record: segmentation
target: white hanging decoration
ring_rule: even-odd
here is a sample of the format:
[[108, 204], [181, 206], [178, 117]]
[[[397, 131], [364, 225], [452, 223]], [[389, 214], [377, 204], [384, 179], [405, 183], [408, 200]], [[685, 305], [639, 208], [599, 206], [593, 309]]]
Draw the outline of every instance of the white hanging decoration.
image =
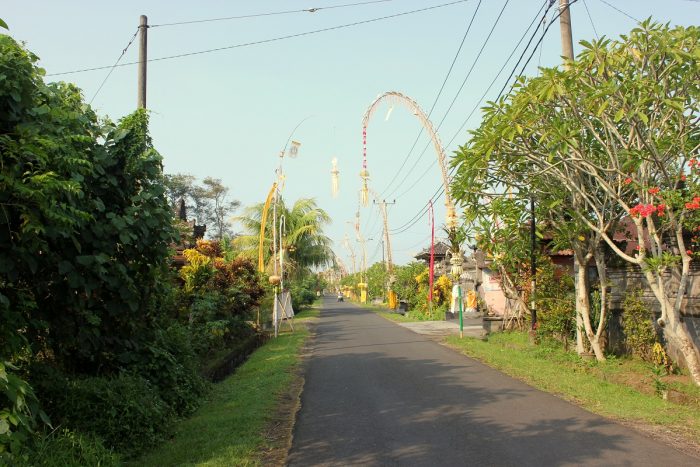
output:
[[291, 140], [291, 145], [289, 151], [289, 156], [292, 158], [296, 158], [298, 154], [299, 149], [301, 145], [301, 143], [297, 141]]
[[385, 120], [386, 121], [388, 121], [393, 111], [393, 106], [394, 105], [390, 106], [386, 115]]
[[339, 190], [339, 171], [337, 167], [337, 158], [334, 157], [332, 160], [331, 181], [331, 189], [333, 198], [336, 198]]

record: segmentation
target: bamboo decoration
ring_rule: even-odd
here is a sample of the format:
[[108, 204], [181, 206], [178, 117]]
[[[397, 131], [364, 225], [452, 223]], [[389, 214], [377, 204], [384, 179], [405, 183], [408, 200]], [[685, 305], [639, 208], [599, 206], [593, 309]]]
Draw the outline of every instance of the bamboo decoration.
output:
[[268, 211], [274, 194], [275, 194], [278, 184], [274, 182], [269, 192], [265, 202], [261, 219], [260, 225], [261, 225], [259, 237], [258, 262], [258, 269], [260, 273], [264, 272], [264, 235], [266, 226], [267, 218]]
[[339, 190], [339, 171], [337, 167], [337, 158], [334, 157], [332, 160], [331, 181], [331, 187], [332, 197], [335, 198], [337, 197]]

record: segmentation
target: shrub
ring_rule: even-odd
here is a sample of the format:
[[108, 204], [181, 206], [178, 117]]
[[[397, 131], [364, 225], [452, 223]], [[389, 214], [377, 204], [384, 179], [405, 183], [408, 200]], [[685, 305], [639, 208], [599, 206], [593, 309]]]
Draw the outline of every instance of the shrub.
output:
[[623, 302], [622, 326], [625, 337], [625, 346], [630, 353], [639, 357], [646, 361], [652, 362], [654, 357], [653, 351], [654, 344], [658, 342], [656, 332], [653, 326], [653, 315], [645, 303], [641, 300], [642, 290], [636, 290], [627, 294]]
[[138, 376], [123, 374], [112, 377], [86, 377], [70, 379], [56, 369], [42, 365], [33, 375], [37, 391], [54, 423], [86, 433], [95, 434], [104, 440], [105, 446], [127, 454], [134, 453], [160, 440], [162, 431], [169, 421], [171, 412], [168, 406], [160, 397], [157, 389], [145, 379]]
[[115, 467], [121, 465], [118, 455], [105, 447], [100, 439], [92, 435], [75, 432], [64, 428], [50, 433], [38, 436], [34, 442], [28, 458], [16, 462], [17, 467], [79, 467], [86, 466]]
[[130, 367], [130, 371], [144, 378], [157, 389], [159, 395], [175, 414], [182, 416], [192, 412], [198, 407], [202, 395], [207, 391], [207, 385], [198, 372], [198, 361], [192, 343], [192, 337], [189, 331], [185, 326], [178, 324], [173, 324], [167, 328], [157, 330], [154, 343], [145, 346], [136, 363]]

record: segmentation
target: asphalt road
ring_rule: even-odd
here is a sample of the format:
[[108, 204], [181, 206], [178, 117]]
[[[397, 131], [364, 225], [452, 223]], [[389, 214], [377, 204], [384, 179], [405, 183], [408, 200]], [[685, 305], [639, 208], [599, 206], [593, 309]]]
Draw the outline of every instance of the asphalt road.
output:
[[326, 298], [308, 364], [301, 408], [295, 427], [293, 443], [288, 460], [290, 466], [336, 465], [485, 466], [567, 466], [571, 465], [698, 466], [700, 461], [615, 423], [585, 411], [560, 399], [532, 388], [434, 342], [349, 303], [337, 303], [334, 299]]

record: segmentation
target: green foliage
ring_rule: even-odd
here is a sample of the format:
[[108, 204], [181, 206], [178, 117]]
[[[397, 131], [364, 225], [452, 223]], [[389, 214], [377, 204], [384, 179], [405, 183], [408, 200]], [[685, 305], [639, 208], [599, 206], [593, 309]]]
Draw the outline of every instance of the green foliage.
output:
[[103, 443], [96, 436], [72, 431], [65, 429], [60, 429], [40, 436], [34, 441], [30, 454], [16, 463], [17, 467], [81, 467], [86, 466], [117, 467], [122, 465], [117, 454], [104, 447]]
[[429, 268], [423, 263], [415, 261], [403, 266], [395, 267], [395, 271], [396, 280], [392, 287], [397, 294], [400, 300], [407, 300], [410, 309], [414, 309], [425, 304], [427, 297], [427, 287], [421, 288], [417, 278]]
[[[303, 198], [295, 201], [291, 208], [285, 204], [282, 199], [278, 198], [276, 210], [278, 221], [284, 216], [286, 226], [283, 241], [285, 268], [285, 274], [289, 277], [303, 277], [314, 267], [326, 266], [332, 262], [333, 254], [330, 246], [332, 242], [324, 233], [324, 228], [331, 220], [327, 213], [322, 209], [318, 207], [315, 200], [310, 198]], [[258, 256], [259, 238], [262, 214], [264, 203], [245, 208], [243, 215], [236, 218], [242, 225], [244, 230], [243, 234], [234, 239], [234, 244], [246, 257], [257, 260]], [[266, 223], [265, 240], [263, 247], [264, 259], [268, 273], [272, 271], [273, 235], [273, 215], [275, 211], [270, 207]]]
[[176, 415], [181, 416], [192, 413], [199, 405], [201, 397], [206, 393], [208, 386], [199, 373], [199, 363], [192, 341], [194, 337], [183, 324], [173, 323], [166, 329], [158, 329], [155, 334], [155, 340], [151, 343], [145, 344], [138, 354], [134, 355], [134, 364], [129, 366], [129, 371], [148, 380], [154, 387], [160, 397]]
[[654, 357], [653, 348], [658, 339], [656, 332], [653, 325], [653, 315], [651, 311], [641, 298], [642, 294], [642, 290], [635, 290], [627, 293], [623, 302], [622, 326], [625, 337], [625, 346], [630, 353], [637, 356], [646, 361], [652, 362]]
[[144, 378], [124, 373], [110, 377], [90, 377], [70, 378], [55, 369], [44, 367], [41, 370], [41, 379], [37, 378], [34, 382], [40, 398], [52, 415], [54, 423], [85, 433], [93, 433], [100, 437], [108, 447], [127, 454], [133, 453], [162, 439], [162, 433], [170, 421], [171, 411], [167, 404], [159, 397], [157, 389]]
[[538, 321], [539, 325], [538, 332], [541, 336], [551, 336], [563, 342], [567, 345], [569, 340], [574, 338], [576, 329], [575, 310], [575, 300], [573, 280], [567, 271], [558, 269], [549, 259], [538, 262], [536, 305], [538, 312]]

